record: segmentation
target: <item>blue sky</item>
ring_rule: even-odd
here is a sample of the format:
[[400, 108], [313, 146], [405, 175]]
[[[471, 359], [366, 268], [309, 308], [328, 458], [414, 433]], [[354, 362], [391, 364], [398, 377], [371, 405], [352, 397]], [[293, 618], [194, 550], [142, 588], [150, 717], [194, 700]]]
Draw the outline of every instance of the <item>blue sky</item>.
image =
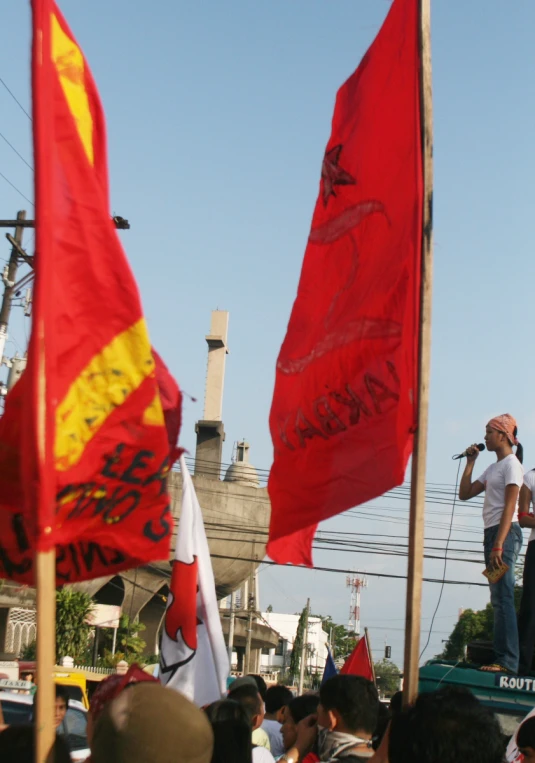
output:
[[[276, 358], [291, 309], [315, 199], [336, 90], [356, 66], [390, 7], [386, 0], [248, 0], [134, 3], [123, 0], [62, 0], [62, 8], [91, 65], [107, 114], [113, 211], [131, 220], [131, 231], [121, 234], [139, 284], [154, 343], [184, 388], [200, 402], [185, 402], [183, 445], [194, 450], [194, 421], [201, 417], [210, 311], [217, 308], [230, 310], [229, 344], [224, 409], [227, 438], [224, 460], [229, 461], [234, 440], [248, 437], [254, 464], [267, 469], [272, 461], [268, 422]], [[535, 10], [532, 0], [433, 2], [435, 141], [435, 264], [432, 371], [428, 482], [454, 484], [456, 468], [449, 456], [482, 436], [486, 419], [507, 410], [517, 417], [528, 468], [535, 466], [535, 412], [532, 405], [533, 366], [530, 328], [534, 323], [533, 135], [535, 124], [533, 27]], [[262, 603], [284, 611], [298, 611], [310, 594], [313, 609], [345, 622], [350, 604], [343, 575], [271, 568], [261, 572]], [[404, 582], [370, 578], [362, 602], [362, 622], [370, 625], [374, 649], [380, 652], [386, 636], [398, 664], [402, 662]], [[4, 34], [0, 54], [0, 76], [29, 111], [29, 15], [27, 3], [10, 2], [2, 9]], [[362, 515], [331, 520], [328, 529], [406, 534], [407, 502], [384, 497]], [[485, 588], [446, 586], [428, 655], [438, 652], [462, 606], [482, 606], [488, 598]], [[30, 122], [0, 84], [0, 132], [31, 162]], [[403, 575], [405, 559], [318, 551], [317, 564]], [[32, 173], [0, 138], [0, 172], [31, 198]], [[456, 506], [456, 538], [480, 539], [477, 507]], [[0, 177], [0, 217], [10, 217], [28, 204]], [[448, 578], [481, 583], [481, 565], [449, 562]], [[440, 590], [436, 584], [424, 586], [424, 625], [428, 625]], [[450, 506], [430, 505], [429, 522], [449, 523]], [[26, 330], [18, 315], [13, 324], [13, 341], [24, 347]], [[441, 578], [442, 562], [428, 560], [425, 574]], [[431, 524], [427, 537], [443, 537], [444, 530]], [[0, 258], [8, 257], [8, 245], [0, 243]], [[382, 521], [369, 518], [375, 510]]]

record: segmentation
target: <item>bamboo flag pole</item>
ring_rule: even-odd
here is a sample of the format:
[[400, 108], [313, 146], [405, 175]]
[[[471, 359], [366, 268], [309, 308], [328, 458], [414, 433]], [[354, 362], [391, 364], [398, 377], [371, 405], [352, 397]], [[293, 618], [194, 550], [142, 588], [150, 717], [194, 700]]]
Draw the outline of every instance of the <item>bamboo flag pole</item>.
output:
[[431, 337], [432, 255], [433, 149], [431, 40], [431, 0], [418, 0], [420, 21], [419, 40], [422, 67], [421, 80], [421, 131], [423, 154], [424, 191], [423, 208], [420, 317], [419, 336], [418, 395], [417, 427], [414, 439], [412, 462], [409, 532], [408, 574], [407, 587], [405, 638], [403, 701], [405, 705], [414, 701], [418, 692], [418, 681], [424, 539], [425, 504], [425, 483], [428, 419]]
[[55, 703], [55, 688], [53, 676], [53, 667], [55, 663], [55, 622], [56, 608], [55, 585], [55, 548], [50, 551], [36, 553], [37, 593], [37, 700], [36, 739], [36, 763], [47, 763], [54, 759], [51, 753], [55, 738], [55, 725], [54, 721]]
[[40, 255], [53, 249], [53, 223], [49, 182], [54, 173], [51, 147], [54, 141], [52, 114], [47, 100], [53, 92], [51, 77], [51, 24], [53, 5], [51, 0], [32, 0], [32, 90], [34, 155], [39, 158], [35, 163], [36, 250], [37, 254], [32, 333], [29, 348], [29, 362], [33, 361], [32, 406], [30, 410], [33, 418], [29, 436], [36, 439], [32, 446], [36, 448], [37, 474], [35, 495], [30, 491], [30, 501], [36, 500], [37, 505], [30, 508], [37, 513], [38, 544], [35, 559], [37, 627], [37, 710], [35, 723], [36, 763], [50, 763], [54, 758], [53, 748], [55, 740], [55, 690], [53, 672], [55, 661], [56, 573], [55, 569], [56, 553], [53, 537], [53, 525], [55, 521], [55, 478], [53, 460], [55, 409], [53, 390], [53, 374], [48, 373], [45, 350], [47, 341], [47, 296], [50, 292], [51, 269], [46, 258]]

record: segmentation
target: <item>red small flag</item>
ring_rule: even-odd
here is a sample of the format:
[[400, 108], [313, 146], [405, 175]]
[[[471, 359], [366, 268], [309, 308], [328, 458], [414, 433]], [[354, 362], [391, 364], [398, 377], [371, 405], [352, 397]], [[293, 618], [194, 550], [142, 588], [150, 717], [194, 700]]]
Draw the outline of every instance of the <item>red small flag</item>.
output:
[[417, 407], [417, 374], [423, 191], [422, 149], [420, 114], [419, 0], [395, 0], [381, 30], [359, 66], [338, 92], [330, 137], [323, 161], [320, 187], [297, 294], [286, 335], [278, 360], [270, 423], [275, 454], [268, 485], [272, 508], [268, 552], [277, 562], [312, 565], [311, 546], [318, 522], [376, 497], [402, 482], [412, 447]]
[[368, 648], [367, 639], [363, 636], [358, 642], [353, 651], [349, 656], [341, 669], [340, 674], [358, 675], [374, 682], [374, 675], [371, 657]]

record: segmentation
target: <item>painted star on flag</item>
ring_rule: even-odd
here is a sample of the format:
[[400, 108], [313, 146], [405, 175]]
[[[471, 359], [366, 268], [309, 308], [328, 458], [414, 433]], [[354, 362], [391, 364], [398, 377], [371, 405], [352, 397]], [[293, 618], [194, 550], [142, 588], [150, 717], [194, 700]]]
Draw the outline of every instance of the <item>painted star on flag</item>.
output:
[[331, 195], [336, 197], [335, 185], [352, 185], [356, 184], [356, 180], [345, 170], [338, 164], [343, 146], [339, 144], [325, 153], [323, 162], [321, 175], [323, 182], [323, 200], [325, 207]]

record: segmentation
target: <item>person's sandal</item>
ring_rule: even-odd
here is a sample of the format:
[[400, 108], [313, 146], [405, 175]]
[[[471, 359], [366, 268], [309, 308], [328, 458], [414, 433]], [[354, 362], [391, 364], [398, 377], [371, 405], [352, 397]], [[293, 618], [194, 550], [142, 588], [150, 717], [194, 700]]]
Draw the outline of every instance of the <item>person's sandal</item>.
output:
[[480, 667], [479, 670], [483, 672], [487, 672], [496, 674], [503, 673], [512, 674], [512, 671], [496, 663]]

